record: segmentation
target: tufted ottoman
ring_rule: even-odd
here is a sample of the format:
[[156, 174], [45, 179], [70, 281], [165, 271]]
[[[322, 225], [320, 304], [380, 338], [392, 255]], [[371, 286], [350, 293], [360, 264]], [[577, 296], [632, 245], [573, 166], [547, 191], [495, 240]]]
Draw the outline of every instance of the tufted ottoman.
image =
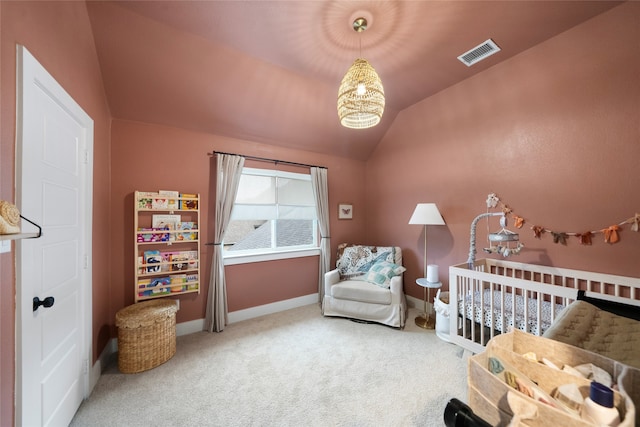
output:
[[176, 300], [152, 300], [125, 307], [116, 313], [116, 326], [118, 330], [118, 366], [120, 371], [124, 373], [136, 373], [151, 369], [167, 361], [176, 353], [176, 313], [178, 309]]

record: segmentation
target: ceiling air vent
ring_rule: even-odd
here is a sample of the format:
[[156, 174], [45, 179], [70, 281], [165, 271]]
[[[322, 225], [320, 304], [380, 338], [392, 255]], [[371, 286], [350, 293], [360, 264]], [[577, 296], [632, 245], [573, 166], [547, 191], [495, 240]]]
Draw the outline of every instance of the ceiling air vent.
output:
[[497, 45], [492, 39], [488, 39], [488, 40], [479, 45], [463, 54], [457, 58], [466, 65], [470, 66], [500, 51], [501, 50]]

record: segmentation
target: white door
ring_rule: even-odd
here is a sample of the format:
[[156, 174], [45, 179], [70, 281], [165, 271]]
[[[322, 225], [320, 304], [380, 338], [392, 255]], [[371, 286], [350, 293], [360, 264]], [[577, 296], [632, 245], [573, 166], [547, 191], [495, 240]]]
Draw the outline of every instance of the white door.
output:
[[[16, 374], [16, 424], [24, 426], [67, 426], [88, 392], [88, 366], [91, 359], [91, 222], [93, 121], [23, 46], [18, 46], [17, 119], [17, 204], [22, 215], [40, 225], [43, 233], [40, 238], [20, 240], [17, 245]], [[35, 308], [34, 298], [44, 299], [53, 296], [53, 306]]]

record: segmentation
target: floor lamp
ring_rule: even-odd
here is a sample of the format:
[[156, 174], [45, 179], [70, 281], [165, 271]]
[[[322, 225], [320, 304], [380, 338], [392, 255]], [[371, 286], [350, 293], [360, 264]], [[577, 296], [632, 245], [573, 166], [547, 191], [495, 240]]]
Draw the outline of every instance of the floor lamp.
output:
[[[446, 225], [435, 203], [418, 203], [409, 221], [409, 224], [415, 224], [424, 225], [424, 275], [418, 284], [423, 287], [424, 293], [424, 305], [425, 317], [416, 317], [416, 323], [417, 325], [424, 328], [433, 328], [429, 323], [429, 317], [427, 309], [427, 301], [430, 300], [430, 291], [431, 287], [427, 273], [427, 225]], [[435, 282], [438, 282], [437, 277], [436, 278]]]

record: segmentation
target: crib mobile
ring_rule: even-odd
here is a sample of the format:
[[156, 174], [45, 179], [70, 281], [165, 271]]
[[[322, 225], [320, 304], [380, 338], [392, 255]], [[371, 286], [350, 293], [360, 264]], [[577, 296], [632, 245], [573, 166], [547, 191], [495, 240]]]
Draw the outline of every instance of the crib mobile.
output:
[[[510, 256], [519, 254], [524, 246], [519, 240], [519, 234], [507, 229], [507, 215], [512, 211], [504, 205], [501, 212], [489, 212], [489, 209], [495, 208], [499, 202], [499, 200], [495, 193], [490, 193], [487, 198], [487, 212], [479, 215], [472, 221], [470, 233], [470, 244], [469, 257], [467, 262], [470, 269], [474, 269], [476, 249], [476, 232], [477, 224], [481, 219], [493, 216], [501, 216], [500, 221], [501, 230], [488, 234], [489, 247], [482, 250], [487, 253], [498, 254], [505, 258]], [[487, 220], [487, 228], [490, 224]]]
[[511, 255], [518, 255], [524, 246], [519, 240], [519, 234], [506, 229], [507, 223], [507, 218], [505, 214], [503, 214], [500, 219], [501, 230], [495, 233], [490, 233], [488, 236], [488, 240], [490, 244], [489, 248], [483, 248], [484, 252], [489, 253], [496, 253], [501, 255], [506, 258]]

